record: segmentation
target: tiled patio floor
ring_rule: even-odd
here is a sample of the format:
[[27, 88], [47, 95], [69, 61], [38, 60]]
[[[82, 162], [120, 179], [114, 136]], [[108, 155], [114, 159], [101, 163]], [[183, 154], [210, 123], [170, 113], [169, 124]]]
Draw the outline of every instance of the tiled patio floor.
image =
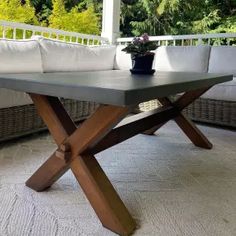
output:
[[[203, 236], [207, 235], [218, 236], [236, 236], [236, 132], [202, 126], [200, 127], [213, 143], [215, 145], [213, 150], [204, 150], [193, 146], [181, 132], [174, 123], [170, 123], [159, 131], [157, 136], [151, 136], [139, 135], [98, 155], [99, 161], [121, 196], [130, 211], [140, 226], [134, 235], [159, 236]], [[43, 193], [36, 193], [24, 186], [24, 182], [53, 151], [55, 146], [49, 135], [45, 134], [33, 136], [2, 145], [0, 151], [0, 235], [20, 235], [44, 236], [59, 235], [63, 236], [84, 235], [95, 235], [101, 236], [114, 234], [103, 228], [100, 224], [70, 171], [64, 176], [49, 190]]]

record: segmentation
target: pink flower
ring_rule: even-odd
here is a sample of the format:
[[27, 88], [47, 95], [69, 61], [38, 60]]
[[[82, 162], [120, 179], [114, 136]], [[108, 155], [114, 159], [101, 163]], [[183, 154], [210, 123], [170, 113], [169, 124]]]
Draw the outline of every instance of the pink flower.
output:
[[149, 42], [149, 35], [146, 33], [145, 33], [141, 36], [144, 43]]
[[134, 37], [133, 42], [132, 40], [133, 44], [138, 44], [142, 42], [142, 39], [139, 37]]

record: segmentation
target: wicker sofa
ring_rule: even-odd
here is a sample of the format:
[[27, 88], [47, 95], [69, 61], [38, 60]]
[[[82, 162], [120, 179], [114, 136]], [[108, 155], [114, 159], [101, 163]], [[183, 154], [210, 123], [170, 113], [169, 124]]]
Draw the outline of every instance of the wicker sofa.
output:
[[[157, 71], [183, 71], [209, 73], [223, 73], [232, 74], [235, 76], [233, 81], [217, 85], [212, 88], [199, 99], [184, 110], [184, 112], [191, 120], [209, 123], [216, 125], [226, 126], [236, 128], [236, 46], [205, 46], [162, 46], [157, 49], [155, 58], [154, 67]], [[130, 56], [120, 50], [124, 47], [121, 45], [117, 47], [116, 60], [116, 69], [129, 69], [131, 65]], [[149, 110], [160, 105], [156, 99], [152, 101], [140, 104], [140, 110]]]
[[[111, 70], [114, 66], [114, 59], [116, 50], [115, 46], [88, 47], [72, 43], [67, 43], [60, 41], [46, 39], [42, 37], [36, 37], [30, 40], [14, 40], [0, 39], [0, 73], [46, 73], [89, 70]], [[14, 138], [46, 129], [45, 125], [38, 115], [34, 105], [28, 95], [24, 93], [1, 88], [0, 91], [0, 141], [2, 141]], [[60, 98], [61, 100], [69, 114], [70, 114], [74, 121], [80, 121], [85, 119], [94, 112], [98, 105], [93, 102], [78, 101]]]
[[[19, 41], [13, 40], [0, 39], [0, 73], [47, 73], [71, 71], [94, 70], [108, 70], [115, 69], [128, 70], [131, 66], [130, 56], [121, 51], [123, 46], [110, 46], [88, 47], [72, 43], [67, 43], [55, 40], [46, 39], [42, 37], [37, 37], [30, 40], [23, 40]], [[236, 75], [236, 47], [221, 47], [200, 46], [196, 47], [161, 47], [157, 49], [155, 63], [155, 70], [205, 72], [222, 72]], [[34, 106], [28, 95], [18, 92], [5, 89], [0, 89], [0, 141], [17, 137], [45, 129], [44, 124], [37, 114]], [[194, 120], [229, 126], [236, 127], [236, 79], [234, 81], [216, 86], [201, 98], [185, 110], [185, 113]], [[94, 112], [98, 105], [92, 102], [87, 102], [77, 101], [61, 98], [68, 112], [72, 117], [76, 121], [84, 120]], [[151, 109], [159, 105], [158, 101], [154, 100], [140, 105], [143, 110]]]

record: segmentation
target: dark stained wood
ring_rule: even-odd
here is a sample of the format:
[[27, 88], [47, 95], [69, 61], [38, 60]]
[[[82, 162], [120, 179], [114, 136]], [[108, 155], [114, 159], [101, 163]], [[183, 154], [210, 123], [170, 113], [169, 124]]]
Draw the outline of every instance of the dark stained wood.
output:
[[58, 98], [54, 97], [40, 95], [34, 94], [29, 94], [36, 107], [37, 111], [44, 122], [47, 126], [54, 139], [58, 145], [59, 145], [76, 130], [76, 126], [66, 111]]
[[129, 108], [123, 107], [109, 106], [101, 105], [93, 115], [88, 120], [84, 121], [78, 129], [77, 129], [72, 121], [57, 98], [48, 97], [39, 95], [30, 94], [41, 116], [48, 127], [59, 147], [46, 162], [34, 173], [26, 183], [27, 186], [37, 191], [42, 191], [49, 187], [70, 168], [71, 168], [75, 176], [82, 187], [87, 197], [102, 223], [107, 228], [121, 235], [129, 235], [135, 230], [135, 223], [130, 214], [114, 189], [112, 185], [99, 165], [94, 156], [79, 156], [88, 147], [94, 145], [98, 142], [129, 113]]
[[[76, 127], [74, 123], [71, 119], [58, 98], [53, 97], [34, 94], [29, 94], [34, 103], [39, 114], [44, 121], [58, 146], [61, 145], [64, 140], [76, 130]], [[48, 188], [64, 174], [69, 168], [69, 164], [64, 161], [58, 157], [55, 152], [26, 182], [26, 186], [30, 187], [36, 191], [43, 191]]]
[[144, 131], [143, 134], [150, 135], [152, 135], [158, 130], [165, 124], [167, 123], [167, 121], [163, 123], [155, 126], [149, 129]]
[[[207, 88], [203, 88], [195, 90], [190, 91], [183, 94], [177, 101], [172, 104], [176, 107], [181, 111], [186, 107], [191, 104], [191, 103], [202, 95], [212, 87], [205, 87]], [[166, 98], [162, 98], [165, 100], [160, 99], [161, 103], [163, 102], [165, 104], [169, 103], [171, 101], [167, 102], [168, 100]]]
[[[174, 119], [177, 124], [192, 142], [194, 145], [203, 148], [207, 149], [211, 149], [213, 145], [210, 142], [204, 135], [195, 125], [195, 124], [188, 119], [182, 113], [178, 113], [180, 114], [175, 118]], [[174, 103], [173, 102], [173, 106], [178, 108], [180, 111], [182, 110], [197, 98], [203, 94], [203, 93], [209, 89], [210, 88], [208, 88], [200, 90], [194, 91], [193, 92], [191, 96], [191, 92], [187, 92]], [[172, 103], [168, 98], [164, 98], [159, 101], [165, 106], [168, 106], [172, 104]]]
[[96, 145], [88, 150], [88, 153], [93, 154], [95, 154], [104, 150], [108, 148], [126, 140], [146, 130], [150, 127], [153, 127], [155, 124], [164, 122], [173, 118], [178, 114], [178, 112], [175, 108], [171, 107], [162, 107], [164, 108], [160, 108], [147, 112], [140, 113], [136, 115], [134, 115], [125, 119], [114, 129], [109, 133]]
[[109, 105], [101, 105], [90, 118], [86, 120], [77, 128], [63, 107], [58, 98], [42, 95], [30, 94], [31, 97], [40, 115], [48, 127], [58, 146], [57, 150], [50, 157], [30, 178], [26, 183], [27, 186], [37, 191], [42, 191], [49, 187], [69, 169], [71, 169], [104, 227], [105, 227], [120, 235], [130, 235], [135, 229], [136, 224], [101, 167], [93, 155], [127, 139], [137, 134], [154, 127], [160, 127], [171, 119], [174, 119], [179, 126], [196, 146], [207, 148], [212, 148], [211, 144], [198, 128], [181, 114], [182, 109], [188, 105], [208, 89], [202, 89], [191, 92], [187, 92], [179, 99], [173, 103], [167, 98], [160, 99], [163, 107], [149, 112], [143, 113], [122, 119], [130, 112], [130, 107], [124, 107]]
[[90, 147], [95, 145], [107, 134], [129, 113], [130, 109], [126, 107], [120, 107], [109, 105], [101, 105], [91, 117], [82, 123], [82, 124], [65, 142], [71, 146], [72, 158], [76, 157], [82, 153]]
[[[184, 116], [181, 112], [185, 107], [189, 105], [195, 100], [211, 88], [212, 87], [207, 87], [209, 88], [205, 88], [191, 91], [186, 93], [180, 97], [177, 101], [173, 102], [172, 102], [166, 97], [158, 99], [163, 106], [170, 106], [174, 107], [178, 109], [179, 113], [174, 119], [175, 121], [178, 125], [193, 143], [196, 146], [207, 149], [211, 149], [213, 145], [210, 142], [203, 134], [194, 124], [193, 122], [192, 122]], [[150, 129], [146, 130], [144, 134], [152, 135], [153, 134], [167, 122], [167, 121], [160, 124], [158, 124]]]
[[55, 182], [70, 168], [68, 163], [64, 160], [56, 156], [56, 153], [53, 153], [45, 163], [26, 181], [26, 186], [38, 192], [44, 191], [48, 188]]
[[195, 124], [182, 114], [181, 114], [174, 119], [174, 120], [186, 135], [192, 142], [195, 146], [207, 149], [212, 149], [213, 145], [212, 144], [201, 131], [197, 128]]
[[75, 158], [71, 164], [71, 168], [75, 176], [87, 197], [100, 220], [103, 226], [120, 235], [130, 235], [135, 229], [136, 225], [130, 214], [123, 203], [105, 174], [97, 161], [94, 156], [90, 155], [86, 156], [79, 156]]

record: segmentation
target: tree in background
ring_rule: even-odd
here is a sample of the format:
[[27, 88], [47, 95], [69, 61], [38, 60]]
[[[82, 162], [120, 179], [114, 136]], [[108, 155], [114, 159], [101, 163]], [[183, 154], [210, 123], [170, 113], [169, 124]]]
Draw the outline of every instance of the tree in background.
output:
[[64, 0], [53, 0], [52, 3], [53, 3], [53, 7], [52, 12], [49, 18], [49, 27], [60, 29], [77, 32], [89, 34], [99, 34], [99, 20], [94, 10], [94, 9], [93, 5], [89, 5], [87, 9], [82, 11], [79, 5], [73, 7], [69, 10], [66, 10]]
[[25, 0], [22, 4], [22, 2], [18, 0], [1, 0], [0, 3], [0, 19], [4, 20], [13, 21], [31, 24], [38, 24], [37, 18], [35, 16], [35, 10], [31, 5], [29, 0]]
[[[0, 19], [9, 21], [13, 21], [18, 22], [30, 24], [37, 25], [39, 24], [35, 15], [35, 10], [31, 5], [29, 1], [29, 0], [20, 1], [18, 0], [1, 0], [0, 3]], [[11, 38], [13, 34], [13, 30], [12, 29], [8, 29], [4, 32], [7, 36], [7, 37]], [[18, 30], [16, 30], [16, 38], [22, 38], [23, 34], [23, 32]], [[2, 37], [2, 30], [0, 30], [0, 37]], [[28, 32], [26, 33], [27, 37], [31, 37], [30, 36]]]
[[[151, 35], [183, 34], [210, 33], [236, 32], [236, 0], [122, 0], [121, 17], [121, 28], [122, 36], [128, 36], [141, 35], [144, 31]], [[52, 27], [79, 32], [97, 34], [101, 31], [102, 19], [102, 4], [103, 0], [0, 0], [0, 19]]]
[[49, 24], [48, 20], [52, 10], [52, 1], [50, 0], [30, 0], [32, 5], [35, 9], [35, 13], [38, 20], [42, 26], [47, 26]]
[[141, 35], [144, 31], [151, 35], [176, 34], [210, 33], [217, 32], [236, 32], [236, 0], [158, 0], [133, 0], [131, 1], [126, 0], [122, 5], [122, 14], [121, 27], [123, 36]]
[[[77, 7], [79, 13], [87, 10], [89, 7], [93, 6], [96, 14], [99, 19], [99, 26], [101, 29], [102, 11], [102, 1], [104, 0], [64, 0], [62, 5], [62, 11], [65, 10], [69, 12], [73, 9], [71, 8]], [[34, 7], [36, 11], [36, 15], [40, 24], [44, 26], [48, 26], [49, 24], [49, 19], [53, 9], [53, 1], [51, 0], [31, 0], [31, 2]]]

